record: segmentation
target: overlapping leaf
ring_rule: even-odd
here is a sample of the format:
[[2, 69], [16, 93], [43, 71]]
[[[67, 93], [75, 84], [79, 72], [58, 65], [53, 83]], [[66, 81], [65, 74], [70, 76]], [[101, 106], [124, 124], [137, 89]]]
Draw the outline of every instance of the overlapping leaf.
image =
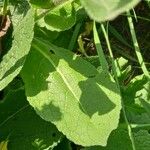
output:
[[119, 126], [119, 128], [113, 131], [110, 136], [108, 140], [107, 146], [106, 147], [98, 146], [88, 147], [81, 149], [84, 150], [132, 150], [132, 146], [128, 133], [127, 129], [121, 128]]
[[[78, 144], [86, 146], [97, 145], [106, 145], [108, 137], [112, 130], [116, 128], [118, 124], [121, 106], [121, 100], [120, 96], [119, 91], [116, 85], [109, 77], [105, 72], [98, 73], [94, 66], [91, 65], [87, 62], [78, 57], [74, 57], [72, 53], [68, 51], [61, 48], [55, 46], [49, 43], [41, 42], [42, 39], [34, 41], [34, 48], [29, 56], [22, 73], [22, 76], [25, 83], [26, 94], [28, 98], [29, 103], [34, 107], [36, 111], [43, 119], [51, 122], [55, 124], [59, 130], [63, 132], [69, 139]], [[49, 48], [51, 51], [47, 51]]]
[[18, 6], [17, 8], [13, 7], [11, 7], [12, 19], [11, 18], [13, 28], [12, 39], [13, 37], [12, 45], [11, 49], [8, 52], [2, 59], [2, 60], [0, 63], [0, 90], [1, 90], [7, 86], [13, 79], [13, 78], [17, 76], [20, 71], [21, 70], [25, 60], [26, 56], [28, 53], [30, 49], [31, 43], [33, 36], [34, 18], [34, 10], [31, 8], [30, 7], [27, 1], [23, 1], [16, 6]]
[[73, 0], [68, 0], [70, 1], [64, 1], [64, 2], [53, 9], [48, 12], [50, 13], [48, 13], [42, 18], [38, 21], [38, 23], [41, 27], [45, 27], [50, 30], [55, 31], [62, 31], [70, 29], [75, 23], [76, 21], [76, 12], [79, 8], [79, 5], [78, 4], [73, 2]]
[[139, 1], [140, 3], [140, 0], [80, 0], [81, 2], [81, 3], [86, 10], [90, 17], [95, 20], [99, 22], [103, 22], [104, 21], [113, 19], [119, 15], [120, 14], [128, 10], [133, 8]]
[[[130, 137], [129, 137], [128, 133], [127, 128], [118, 128], [117, 130], [113, 131], [109, 139], [108, 143], [106, 147], [98, 146], [96, 146], [84, 148], [81, 150], [133, 150], [131, 143]], [[140, 130], [138, 131], [133, 133], [133, 136], [135, 143], [134, 142], [136, 150], [149, 150], [150, 144], [150, 135], [147, 130]]]
[[[2, 144], [8, 145], [8, 150], [33, 150], [37, 149], [42, 150], [47, 149], [51, 149], [57, 145], [60, 141], [62, 136], [58, 131], [55, 126], [42, 120], [39, 116], [37, 116], [33, 109], [29, 106], [26, 100], [25, 95], [23, 90], [19, 90], [15, 91], [10, 91], [3, 101], [0, 104], [0, 140], [0, 149]], [[2, 142], [7, 140], [7, 143]]]

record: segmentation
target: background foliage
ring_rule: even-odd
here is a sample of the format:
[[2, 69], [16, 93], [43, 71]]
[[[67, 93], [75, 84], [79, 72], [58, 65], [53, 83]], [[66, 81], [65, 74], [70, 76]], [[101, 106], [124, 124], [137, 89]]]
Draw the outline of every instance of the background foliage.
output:
[[149, 42], [150, 38], [149, 24], [150, 20], [150, 1], [130, 0], [110, 0], [108, 1], [98, 0], [23, 0], [0, 0], [1, 11], [0, 22], [1, 22], [0, 35], [0, 139], [0, 150], [61, 150], [150, 150], [150, 144], [150, 77], [149, 73], [150, 63], [149, 51], [150, 46]]

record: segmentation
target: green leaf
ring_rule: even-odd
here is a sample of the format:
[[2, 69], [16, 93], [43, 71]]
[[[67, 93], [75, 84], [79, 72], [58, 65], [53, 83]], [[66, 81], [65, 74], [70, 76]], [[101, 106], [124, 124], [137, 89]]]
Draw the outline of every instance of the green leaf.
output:
[[75, 23], [76, 21], [76, 13], [77, 9], [74, 7], [78, 4], [73, 3], [72, 0], [71, 0], [64, 2], [64, 3], [52, 10], [46, 15], [41, 19], [38, 22], [38, 23], [41, 27], [45, 27], [50, 30], [53, 31], [62, 31], [70, 29]]
[[[146, 76], [140, 75], [136, 77], [132, 80], [134, 81], [135, 79], [136, 83], [138, 81], [143, 81], [143, 85], [141, 89], [137, 91], [136, 90], [135, 98], [135, 102], [143, 107], [144, 107], [144, 108], [147, 112], [147, 113], [149, 116], [150, 118], [150, 82], [147, 78], [143, 78]], [[144, 83], [145, 80], [145, 85]]]
[[56, 41], [59, 36], [60, 32], [52, 31], [45, 29], [47, 28], [42, 28], [38, 26], [35, 26], [34, 31], [35, 34], [33, 35], [36, 37], [42, 37], [42, 39], [47, 40], [51, 42], [53, 42], [55, 39]]
[[54, 4], [53, 4], [52, 0], [41, 0], [43, 1], [39, 0], [30, 0], [30, 3], [37, 7], [47, 9], [53, 7]]
[[55, 126], [42, 120], [34, 111], [27, 102], [25, 96], [24, 91], [22, 90], [18, 90], [16, 91], [9, 91], [8, 95], [5, 98], [0, 105], [0, 142], [6, 140], [4, 139], [8, 139], [8, 149], [13, 150], [43, 150], [47, 148], [50, 149], [56, 146], [60, 141], [63, 136], [58, 131]]
[[121, 100], [119, 91], [115, 82], [110, 79], [108, 75], [104, 72], [99, 73], [94, 66], [79, 57], [75, 56], [72, 52], [58, 47], [46, 42], [41, 39], [35, 39], [33, 44], [33, 48], [27, 60], [23, 70], [22, 75], [25, 85], [26, 93], [29, 103], [44, 120], [49, 121], [53, 123], [57, 126], [58, 130], [62, 132], [67, 136], [67, 138], [76, 143], [84, 146], [99, 145], [106, 145], [109, 135], [112, 131], [117, 128], [120, 114], [121, 104]]
[[13, 38], [12, 45], [11, 49], [8, 52], [2, 59], [2, 60], [0, 63], [0, 90], [1, 90], [7, 86], [19, 73], [22, 68], [23, 65], [26, 57], [30, 49], [30, 45], [33, 37], [34, 17], [34, 10], [31, 8], [29, 8], [29, 4], [25, 1], [23, 2], [21, 2], [17, 8], [11, 7], [12, 16], [12, 20], [11, 21], [13, 26], [13, 30], [12, 37]]
[[130, 82], [130, 84], [125, 87], [124, 86], [123, 97], [126, 109], [126, 114], [128, 119], [131, 123], [139, 125], [141, 124], [145, 125], [150, 123], [150, 110], [149, 95], [150, 87], [149, 82], [145, 76], [143, 75], [137, 75], [139, 76], [135, 76]]
[[139, 0], [80, 0], [81, 2], [81, 3], [91, 18], [99, 22], [105, 21], [107, 20], [111, 20], [118, 16], [120, 14], [132, 8], [139, 2], [141, 1]]
[[[113, 131], [110, 137], [109, 138], [108, 143], [106, 147], [96, 146], [92, 147], [88, 147], [80, 150], [133, 150], [132, 148], [130, 139], [128, 133], [127, 129], [119, 128], [117, 130]], [[149, 150], [150, 146], [150, 135], [147, 130], [140, 130], [138, 131], [133, 133], [135, 142], [136, 150]]]
[[[140, 90], [136, 92], [136, 101], [144, 101], [148, 103], [149, 103], [150, 106], [150, 82], [148, 79], [147, 81], [143, 86], [141, 90], [140, 88]], [[141, 79], [142, 81], [142, 77], [144, 76], [139, 76]]]
[[130, 139], [128, 135], [128, 133], [127, 129], [124, 129], [119, 127], [119, 128], [113, 131], [110, 136], [108, 140], [107, 146], [106, 147], [98, 146], [89, 147], [81, 149], [82, 150], [132, 150], [132, 147]]
[[147, 130], [142, 130], [138, 131], [138, 132], [134, 134], [136, 147], [136, 150], [149, 150], [150, 146], [150, 135]]

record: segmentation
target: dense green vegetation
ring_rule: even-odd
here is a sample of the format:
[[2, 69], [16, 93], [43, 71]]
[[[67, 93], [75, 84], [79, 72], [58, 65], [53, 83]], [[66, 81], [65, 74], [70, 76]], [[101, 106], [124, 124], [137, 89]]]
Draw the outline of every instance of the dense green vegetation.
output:
[[0, 7], [1, 11], [0, 20], [0, 121], [0, 150], [104, 150], [150, 150], [150, 58], [149, 54], [150, 44], [150, 0], [53, 0], [0, 0]]

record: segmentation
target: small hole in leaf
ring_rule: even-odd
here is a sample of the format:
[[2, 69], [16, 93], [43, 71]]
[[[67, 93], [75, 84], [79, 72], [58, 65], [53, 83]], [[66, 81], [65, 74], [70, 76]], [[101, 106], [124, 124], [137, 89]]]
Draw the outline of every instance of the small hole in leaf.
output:
[[55, 54], [53, 50], [50, 50], [50, 53]]
[[56, 137], [56, 133], [54, 133], [53, 132], [52, 137]]

